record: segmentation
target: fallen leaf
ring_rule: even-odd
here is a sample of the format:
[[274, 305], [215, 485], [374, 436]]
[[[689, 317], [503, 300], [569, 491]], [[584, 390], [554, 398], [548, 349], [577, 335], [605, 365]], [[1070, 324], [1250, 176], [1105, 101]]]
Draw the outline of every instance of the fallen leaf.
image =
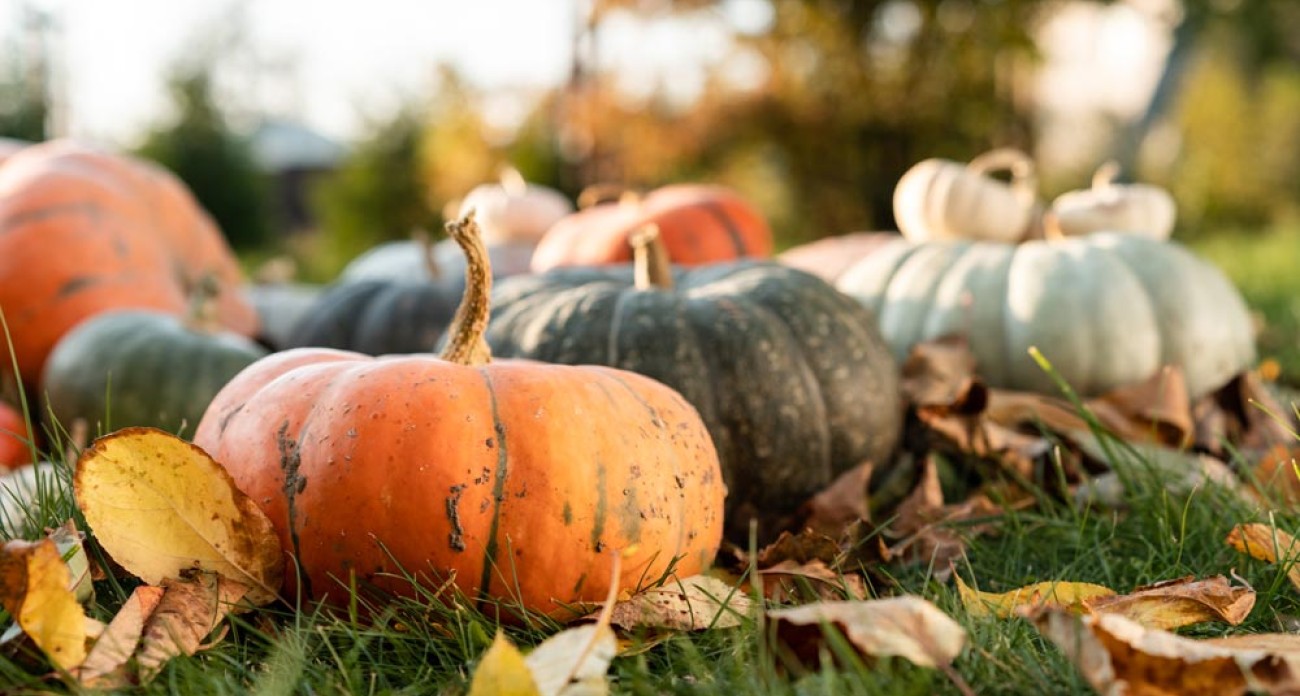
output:
[[147, 682], [160, 671], [167, 661], [179, 655], [191, 655], [204, 648], [203, 640], [216, 629], [248, 591], [248, 587], [212, 572], [188, 572], [180, 579], [165, 578], [161, 585], [163, 593], [155, 609], [145, 622], [141, 640], [135, 654], [142, 681]]
[[1114, 595], [1115, 591], [1107, 587], [1091, 583], [1054, 581], [1037, 583], [1002, 593], [983, 592], [969, 587], [958, 574], [953, 573], [960, 598], [968, 614], [974, 617], [985, 617], [1008, 618], [1030, 608], [1049, 606], [1060, 607], [1079, 613], [1086, 611], [1086, 602], [1090, 599]]
[[607, 691], [606, 674], [618, 648], [616, 636], [606, 621], [568, 629], [545, 640], [524, 659], [532, 674], [540, 696], [557, 696], [561, 694], [590, 693], [603, 693]]
[[78, 602], [83, 603], [90, 600], [94, 593], [91, 565], [83, 544], [85, 534], [76, 528], [74, 520], [69, 519], [61, 526], [49, 532], [48, 537], [54, 542], [61, 557], [68, 566], [70, 573], [70, 586]]
[[678, 631], [695, 631], [713, 628], [730, 628], [739, 626], [752, 610], [751, 601], [745, 593], [715, 577], [697, 575], [642, 591], [625, 600], [617, 602], [612, 609], [610, 623], [624, 629], [648, 629]]
[[127, 670], [127, 662], [135, 652], [140, 642], [146, 622], [157, 608], [164, 593], [164, 588], [145, 585], [136, 587], [103, 632], [94, 643], [86, 658], [73, 674], [82, 686], [94, 688], [121, 688], [131, 684]]
[[788, 561], [802, 564], [816, 560], [820, 560], [829, 565], [834, 565], [842, 552], [842, 546], [836, 539], [811, 529], [805, 529], [797, 534], [786, 531], [781, 533], [776, 540], [759, 551], [754, 561], [757, 568], [761, 570]]
[[1124, 616], [1116, 614], [1075, 615], [1059, 609], [1048, 608], [1032, 613], [1029, 617], [1040, 632], [1054, 643], [1073, 663], [1098, 693], [1146, 695], [1202, 694], [1218, 696], [1236, 696], [1248, 693], [1293, 694], [1300, 692], [1300, 636], [1271, 634], [1210, 640], [1194, 640], [1161, 630], [1147, 628]]
[[811, 601], [864, 600], [868, 595], [865, 580], [859, 574], [838, 572], [819, 559], [800, 564], [788, 559], [774, 566], [756, 571], [762, 580], [763, 595], [775, 603], [806, 603]]
[[159, 585], [189, 569], [209, 570], [248, 587], [248, 601], [261, 605], [273, 600], [281, 583], [284, 563], [279, 541], [267, 516], [246, 496], [238, 490], [225, 470], [198, 447], [158, 429], [136, 427], [124, 429], [96, 440], [79, 458], [73, 482], [77, 502], [99, 543], [115, 561], [150, 585]]
[[1276, 564], [1284, 564], [1290, 581], [1296, 588], [1300, 590], [1300, 568], [1296, 562], [1300, 555], [1300, 547], [1293, 536], [1275, 527], [1259, 523], [1249, 523], [1236, 525], [1228, 534], [1226, 542], [1238, 551], [1256, 559]]
[[770, 611], [768, 615], [775, 623], [778, 638], [804, 665], [819, 665], [818, 656], [826, 645], [823, 627], [831, 624], [841, 631], [857, 651], [864, 657], [902, 657], [919, 666], [932, 668], [950, 665], [964, 648], [966, 637], [964, 629], [930, 602], [916, 596], [901, 596], [892, 598], [862, 601], [822, 602]]
[[874, 468], [873, 462], [866, 461], [838, 476], [831, 484], [808, 500], [800, 510], [798, 529], [811, 529], [826, 536], [839, 537], [848, 526], [857, 521], [870, 519], [868, 489]]
[[1297, 462], [1300, 458], [1300, 446], [1291, 446], [1278, 444], [1272, 447], [1261, 456], [1254, 467], [1249, 482], [1264, 498], [1294, 507], [1300, 503], [1300, 466]]
[[[947, 579], [953, 561], [963, 556], [970, 538], [992, 531], [997, 527], [992, 520], [1003, 515], [1004, 509], [982, 494], [976, 494], [961, 503], [945, 506], [936, 464], [933, 457], [926, 457], [920, 479], [912, 493], [898, 506], [894, 520], [885, 531], [886, 535], [899, 540], [888, 547], [888, 558], [900, 558], [927, 563], [933, 567], [935, 578], [943, 581]], [[985, 522], [962, 525], [959, 529], [958, 524], [987, 517]], [[1032, 499], [1025, 499], [1020, 505], [1033, 504]]]
[[1215, 455], [1229, 457], [1233, 451], [1263, 452], [1277, 445], [1290, 445], [1295, 443], [1296, 417], [1292, 408], [1283, 405], [1268, 389], [1258, 375], [1249, 370], [1239, 374], [1217, 391], [1198, 400], [1193, 406], [1197, 445]]
[[1232, 586], [1226, 577], [1220, 575], [1200, 580], [1190, 577], [1170, 580], [1142, 587], [1124, 595], [1099, 596], [1085, 599], [1083, 605], [1095, 613], [1120, 614], [1148, 628], [1167, 630], [1209, 621], [1220, 621], [1233, 625], [1239, 625], [1253, 608], [1257, 596], [1252, 588], [1242, 586]]
[[48, 538], [35, 542], [16, 540], [7, 542], [0, 550], [0, 605], [14, 618], [21, 629], [41, 650], [55, 667], [68, 671], [80, 663], [86, 656], [87, 618], [71, 589], [71, 575], [54, 542]]
[[468, 696], [536, 696], [540, 693], [529, 668], [519, 650], [502, 632], [498, 631], [493, 643], [480, 660], [473, 674]]

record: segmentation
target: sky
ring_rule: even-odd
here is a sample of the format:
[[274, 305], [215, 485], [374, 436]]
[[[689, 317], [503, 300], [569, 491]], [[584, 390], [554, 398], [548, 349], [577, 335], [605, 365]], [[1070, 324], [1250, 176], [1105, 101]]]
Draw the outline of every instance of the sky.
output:
[[[528, 95], [565, 81], [570, 66], [578, 12], [589, 0], [245, 0], [0, 0], [0, 39], [12, 41], [20, 33], [22, 5], [44, 8], [56, 23], [51, 36], [61, 100], [67, 105], [64, 134], [126, 146], [167, 113], [166, 70], [180, 57], [243, 26], [246, 43], [242, 61], [225, 65], [228, 87], [259, 109], [297, 118], [318, 131], [344, 141], [360, 133], [366, 111], [382, 114], [403, 96], [429, 87], [438, 61], [451, 62], [477, 85], [500, 94]], [[1167, 46], [1167, 31], [1143, 18], [1170, 0], [1125, 0], [1109, 8], [1079, 4], [1043, 27], [1049, 62], [1036, 81], [1044, 103], [1064, 113], [1096, 108], [1127, 116], [1143, 108]], [[722, 66], [755, 77], [757, 73], [727, 49], [730, 30], [761, 31], [770, 13], [764, 0], [727, 0], [722, 11], [702, 21], [648, 27], [628, 21], [610, 21], [597, 47], [605, 63], [619, 66], [627, 90], [664, 87], [686, 100], [703, 87], [704, 68]]]

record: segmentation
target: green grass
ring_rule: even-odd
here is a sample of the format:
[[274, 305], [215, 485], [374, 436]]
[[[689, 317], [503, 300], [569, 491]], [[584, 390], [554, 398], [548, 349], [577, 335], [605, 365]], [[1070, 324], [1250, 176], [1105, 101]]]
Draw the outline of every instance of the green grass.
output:
[[[1300, 614], [1300, 593], [1290, 586], [1282, 569], [1240, 557], [1222, 541], [1237, 522], [1266, 520], [1264, 515], [1216, 488], [1205, 488], [1183, 497], [1169, 495], [1138, 460], [1125, 459], [1119, 466], [1131, 480], [1123, 509], [1080, 507], [1047, 497], [1036, 510], [1008, 513], [997, 536], [975, 540], [958, 573], [984, 590], [1001, 591], [1044, 580], [1094, 581], [1124, 592], [1139, 585], [1186, 575], [1240, 574], [1260, 592], [1257, 605], [1244, 626], [1204, 625], [1185, 632], [1198, 636], [1283, 630], [1285, 617]], [[468, 603], [448, 608], [427, 595], [374, 607], [374, 617], [367, 619], [274, 607], [234, 619], [232, 631], [217, 647], [194, 657], [172, 660], [157, 679], [138, 693], [291, 694], [464, 693], [475, 663], [498, 628]], [[753, 621], [740, 628], [676, 636], [639, 654], [616, 660], [611, 673], [616, 694], [956, 694], [956, 690], [943, 674], [894, 660], [873, 664], [828, 665], [810, 673], [787, 669], [774, 655], [769, 640]], [[972, 640], [955, 667], [979, 694], [1091, 693], [1079, 672], [1022, 620], [975, 619], [963, 611], [952, 582], [938, 582], [923, 565], [886, 565], [872, 570], [893, 580], [876, 586], [880, 594], [914, 593], [930, 599], [966, 627]], [[10, 684], [6, 693], [37, 693], [53, 685], [27, 657], [0, 652], [0, 684]], [[43, 514], [20, 525], [20, 536], [38, 535], [40, 528], [76, 513], [58, 485], [46, 488]], [[127, 588], [101, 581], [94, 615], [106, 619], [125, 596]], [[537, 644], [555, 628], [511, 629], [510, 636], [522, 646]], [[1287, 514], [1276, 519], [1284, 529], [1296, 530], [1298, 519]]]
[[1193, 242], [1191, 248], [1219, 266], [1238, 287], [1249, 305], [1263, 323], [1258, 339], [1260, 358], [1274, 358], [1279, 364], [1283, 381], [1293, 386], [1300, 386], [1300, 224], [1272, 228], [1263, 232], [1228, 232]]

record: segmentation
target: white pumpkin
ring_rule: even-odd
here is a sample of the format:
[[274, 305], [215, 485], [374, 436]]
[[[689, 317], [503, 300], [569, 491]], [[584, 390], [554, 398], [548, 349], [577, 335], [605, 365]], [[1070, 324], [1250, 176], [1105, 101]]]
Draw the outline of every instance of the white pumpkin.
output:
[[1120, 171], [1116, 162], [1106, 162], [1094, 174], [1091, 189], [1064, 193], [1052, 201], [1044, 223], [1050, 233], [1065, 236], [1078, 236], [1104, 231], [1126, 232], [1163, 240], [1170, 238], [1176, 221], [1176, 205], [1170, 193], [1161, 187], [1147, 184], [1117, 184], [1113, 181]]
[[1010, 244], [956, 241], [913, 244], [900, 240], [880, 248], [843, 273], [835, 285], [875, 312], [882, 333], [901, 362], [915, 343], [953, 333], [966, 334], [982, 375], [991, 386], [1054, 393], [1057, 387], [1029, 356], [1028, 349], [1035, 345], [1076, 390], [1088, 396], [1152, 377], [1164, 364], [1182, 367], [1190, 395], [1197, 397], [1213, 391], [1253, 364], [1255, 357], [1253, 327], [1243, 298], [1217, 268], [1178, 245], [1123, 233], [1100, 233], [1081, 237]]
[[[967, 239], [1012, 242], [1027, 238], [1035, 233], [1042, 209], [1036, 197], [1036, 178], [1033, 162], [1025, 153], [1009, 148], [988, 152], [965, 165], [944, 159], [929, 159], [916, 164], [903, 175], [896, 186], [893, 199], [893, 211], [900, 231], [909, 241], [920, 242], [948, 239]], [[1013, 177], [1009, 184], [988, 176], [994, 170], [1009, 170]]]
[[[367, 280], [388, 280], [410, 282], [425, 282], [432, 279], [426, 248], [422, 242], [414, 240], [384, 242], [375, 246], [353, 259], [342, 271], [338, 279], [340, 283]], [[488, 248], [493, 273], [496, 278], [528, 272], [534, 249], [531, 243], [498, 244]], [[451, 240], [445, 239], [433, 244], [432, 254], [440, 277], [464, 279], [465, 259], [463, 251]]]
[[457, 217], [461, 217], [472, 208], [476, 210], [476, 219], [482, 232], [482, 239], [487, 246], [507, 244], [535, 244], [554, 223], [575, 209], [565, 196], [555, 189], [525, 182], [517, 170], [507, 167], [501, 173], [499, 183], [478, 185], [461, 200]]

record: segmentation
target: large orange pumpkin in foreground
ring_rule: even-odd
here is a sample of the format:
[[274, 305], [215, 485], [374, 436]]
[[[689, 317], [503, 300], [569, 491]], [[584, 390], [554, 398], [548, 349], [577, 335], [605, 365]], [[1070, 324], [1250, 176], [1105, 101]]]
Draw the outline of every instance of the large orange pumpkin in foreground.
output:
[[[247, 335], [257, 330], [256, 314], [234, 289], [242, 282], [240, 268], [218, 229], [179, 180], [161, 168], [140, 160], [106, 153], [67, 141], [53, 141], [21, 149], [0, 167], [0, 310], [5, 314], [22, 378], [31, 387], [40, 376], [46, 357], [59, 338], [79, 322], [104, 310], [123, 308], [146, 308], [181, 314], [186, 309], [188, 293], [206, 277], [214, 278], [223, 290], [217, 300], [217, 319], [228, 328]], [[8, 372], [9, 360], [2, 360], [0, 371]]]
[[541, 239], [532, 257], [531, 270], [539, 272], [562, 266], [589, 266], [631, 262], [631, 251], [627, 241], [632, 232], [652, 223], [658, 226], [661, 240], [674, 263], [687, 266], [752, 257], [769, 257], [773, 249], [772, 233], [764, 217], [748, 201], [726, 188], [714, 185], [678, 184], [657, 189], [644, 196], [624, 195], [615, 202], [598, 203], [560, 219]]
[[482, 335], [487, 323], [490, 280], [485, 251], [471, 222], [448, 226], [469, 257], [468, 289], [442, 356], [368, 356], [329, 349], [294, 349], [265, 358], [243, 371], [216, 397], [197, 429], [195, 443], [223, 462], [239, 487], [264, 509], [301, 569], [307, 595], [342, 601], [350, 578], [395, 592], [411, 591], [401, 574], [424, 575], [428, 588], [451, 576], [471, 599], [515, 601], [532, 610], [563, 616], [565, 604], [602, 600], [610, 587], [614, 553], [622, 553], [620, 588], [657, 580], [671, 568], [682, 578], [699, 572], [710, 564], [721, 538], [725, 490], [716, 451], [697, 412], [678, 393], [648, 378], [611, 368], [562, 366], [511, 360], [491, 362]]

